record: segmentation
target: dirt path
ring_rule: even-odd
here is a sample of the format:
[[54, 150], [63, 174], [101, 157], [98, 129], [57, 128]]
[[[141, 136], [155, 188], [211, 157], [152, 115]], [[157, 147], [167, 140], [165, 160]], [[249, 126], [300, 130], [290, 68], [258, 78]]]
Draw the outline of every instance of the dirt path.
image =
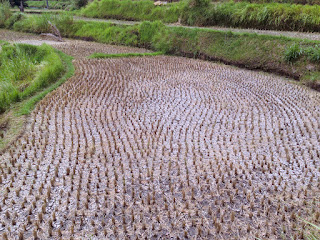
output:
[[254, 239], [254, 235], [262, 239], [288, 239], [292, 236], [299, 236], [302, 224], [295, 214], [319, 224], [320, 170], [320, 94], [275, 76], [208, 62], [176, 57], [159, 56], [155, 57], [89, 60], [80, 55], [74, 62], [76, 69], [75, 76], [40, 102], [30, 117], [25, 135], [20, 139], [0, 157], [0, 233], [10, 239], [22, 238], [57, 239], [126, 239]]

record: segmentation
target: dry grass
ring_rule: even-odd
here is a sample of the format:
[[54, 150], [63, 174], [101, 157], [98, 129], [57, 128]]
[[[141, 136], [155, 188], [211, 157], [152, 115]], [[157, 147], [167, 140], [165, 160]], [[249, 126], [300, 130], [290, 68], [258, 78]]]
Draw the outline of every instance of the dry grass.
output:
[[288, 238], [300, 239], [304, 227], [297, 217], [307, 218], [310, 222], [319, 223], [320, 131], [320, 94], [288, 82], [279, 77], [206, 62], [182, 58], [158, 56], [145, 58], [126, 58], [99, 60], [81, 58], [75, 61], [76, 73], [68, 82], [45, 98], [32, 113], [26, 133], [7, 150], [0, 158], [1, 179], [0, 184], [0, 231], [3, 237], [16, 238], [65, 239], [69, 238], [130, 239], [178, 238], [185, 239], [273, 239]]

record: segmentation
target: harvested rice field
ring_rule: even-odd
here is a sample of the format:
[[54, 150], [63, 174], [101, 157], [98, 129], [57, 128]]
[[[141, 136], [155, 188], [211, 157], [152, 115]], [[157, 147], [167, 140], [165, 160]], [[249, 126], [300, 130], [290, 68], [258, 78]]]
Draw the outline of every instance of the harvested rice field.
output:
[[320, 214], [320, 94], [276, 76], [193, 59], [164, 56], [109, 59], [101, 60], [84, 58], [82, 53], [74, 53], [76, 74], [59, 88], [45, 97], [37, 106], [29, 118], [25, 133], [0, 155], [0, 233], [3, 239], [257, 239], [301, 239], [309, 230], [302, 218], [319, 225]]

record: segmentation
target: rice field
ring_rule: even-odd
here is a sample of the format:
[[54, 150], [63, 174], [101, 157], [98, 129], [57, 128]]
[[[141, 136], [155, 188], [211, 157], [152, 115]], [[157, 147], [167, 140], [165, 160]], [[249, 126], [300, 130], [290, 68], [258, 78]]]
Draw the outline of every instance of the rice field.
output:
[[[40, 102], [30, 116], [24, 135], [0, 155], [0, 233], [3, 239], [256, 239], [301, 239], [309, 231], [302, 218], [319, 225], [320, 219], [319, 203], [320, 193], [320, 94], [276, 76], [198, 60], [177, 57], [163, 56], [105, 59], [88, 59], [83, 56], [91, 53], [75, 45], [74, 49], [76, 73], [71, 79]], [[113, 53], [134, 52], [135, 49], [114, 47]]]

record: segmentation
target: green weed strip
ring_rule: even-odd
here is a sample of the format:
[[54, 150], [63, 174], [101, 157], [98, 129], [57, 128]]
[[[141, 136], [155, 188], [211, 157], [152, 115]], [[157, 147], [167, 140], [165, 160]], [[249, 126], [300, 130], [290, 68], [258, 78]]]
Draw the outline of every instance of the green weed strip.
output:
[[163, 55], [163, 53], [161, 52], [155, 52], [151, 53], [126, 53], [114, 54], [96, 53], [93, 54], [88, 57], [90, 59], [96, 59], [113, 58], [130, 57], [139, 57], [150, 56], [154, 56]]
[[183, 24], [195, 26], [219, 26], [245, 28], [265, 29], [276, 30], [316, 32], [320, 32], [320, 5], [307, 5], [284, 3], [260, 3], [238, 2], [222, 2], [213, 4], [208, 0], [186, 0], [175, 3], [171, 3], [164, 6], [155, 6], [152, 1], [146, 0], [137, 1], [125, 0], [103, 0], [99, 1], [95, 0], [84, 8], [80, 10], [79, 14], [86, 17], [140, 21], [151, 21], [160, 20], [166, 23], [174, 23], [179, 21]]

